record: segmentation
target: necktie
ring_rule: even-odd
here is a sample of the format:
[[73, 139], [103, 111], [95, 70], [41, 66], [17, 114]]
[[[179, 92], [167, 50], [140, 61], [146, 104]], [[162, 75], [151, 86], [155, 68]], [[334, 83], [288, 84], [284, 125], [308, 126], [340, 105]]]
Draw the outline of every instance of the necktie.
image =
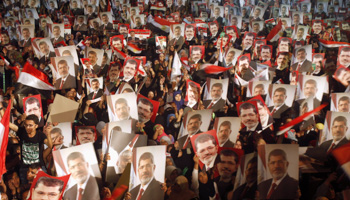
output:
[[299, 63], [297, 67], [296, 71], [299, 71], [301, 67], [301, 63]]
[[267, 196], [267, 199], [271, 199], [270, 198], [275, 190], [277, 185], [274, 183], [273, 183], [270, 191]]
[[186, 140], [183, 146], [183, 149], [186, 149], [188, 145], [188, 144], [190, 141], [190, 135]]
[[212, 107], [214, 103], [212, 101], [207, 108], [208, 109], [212, 108]]
[[329, 149], [328, 148], [327, 154], [330, 154], [333, 150], [335, 146], [335, 143], [332, 143], [332, 144]]
[[61, 90], [63, 88], [64, 80], [62, 80], [60, 87]]
[[274, 114], [275, 113], [277, 109], [275, 108], [274, 108], [271, 113], [272, 114]]
[[78, 199], [76, 200], [82, 200], [83, 192], [83, 188], [79, 188], [79, 189]]
[[94, 94], [92, 98], [93, 99], [95, 99], [97, 93], [95, 91]]
[[138, 196], [137, 200], [140, 200], [142, 197], [144, 191], [145, 190], [141, 189]]

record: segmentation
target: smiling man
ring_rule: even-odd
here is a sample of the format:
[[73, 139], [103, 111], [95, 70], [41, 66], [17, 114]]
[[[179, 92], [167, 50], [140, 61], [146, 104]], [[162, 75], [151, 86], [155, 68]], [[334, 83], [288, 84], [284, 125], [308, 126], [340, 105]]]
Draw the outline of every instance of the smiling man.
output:
[[245, 127], [240, 131], [245, 132], [253, 131], [260, 130], [261, 130], [261, 127], [259, 123], [259, 117], [258, 112], [254, 104], [247, 102], [244, 103], [239, 106], [241, 122]]
[[280, 149], [274, 149], [269, 153], [268, 158], [268, 163], [267, 163], [269, 171], [272, 177], [271, 179], [266, 180], [262, 182], [258, 185], [259, 194], [259, 198], [264, 199], [298, 199], [298, 188], [299, 182], [295, 179], [289, 176], [287, 171], [288, 169], [289, 163], [287, 159], [287, 156], [284, 150]]
[[232, 132], [231, 127], [231, 122], [229, 121], [225, 121], [221, 123], [217, 132], [217, 136], [220, 148], [221, 147], [233, 148], [234, 147], [234, 143], [229, 138]]
[[67, 164], [69, 173], [71, 173], [71, 178], [73, 178], [76, 183], [74, 186], [67, 190], [64, 196], [64, 199], [75, 199], [79, 200], [86, 199], [94, 199], [99, 200], [100, 198], [99, 192], [99, 188], [95, 178], [89, 173], [89, 163], [85, 161], [84, 155], [82, 153], [78, 152], [73, 152], [67, 156]]
[[133, 79], [136, 74], [137, 66], [138, 65], [136, 60], [132, 59], [128, 59], [124, 67], [123, 68], [123, 74], [124, 76], [123, 81], [124, 79], [127, 83], [128, 82], [132, 79]]
[[214, 167], [215, 165], [215, 161], [217, 157], [217, 154], [218, 146], [216, 142], [215, 137], [209, 134], [207, 134], [203, 133], [196, 138], [194, 142], [196, 150], [196, 154], [198, 158], [204, 165], [204, 169], [207, 170], [208, 170]]

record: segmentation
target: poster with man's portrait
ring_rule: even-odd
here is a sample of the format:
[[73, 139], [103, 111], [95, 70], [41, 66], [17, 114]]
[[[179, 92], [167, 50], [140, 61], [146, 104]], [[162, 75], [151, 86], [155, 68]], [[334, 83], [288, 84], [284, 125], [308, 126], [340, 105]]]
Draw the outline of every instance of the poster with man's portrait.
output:
[[27, 18], [35, 18], [36, 20], [39, 19], [39, 16], [37, 11], [36, 8], [26, 8], [25, 11], [26, 9], [26, 13], [25, 13]]
[[145, 15], [143, 14], [139, 14], [141, 15], [133, 16], [132, 16], [130, 20], [131, 24], [131, 28], [138, 29], [142, 28], [142, 27], [145, 23]]
[[24, 113], [28, 116], [32, 114], [36, 115], [39, 119], [40, 120], [43, 116], [42, 108], [41, 97], [40, 95], [35, 95], [31, 96], [23, 98], [23, 109]]
[[336, 80], [344, 86], [347, 87], [350, 85], [350, 70], [348, 68], [341, 66], [339, 66], [335, 72], [333, 76], [335, 80]]
[[269, 91], [268, 95], [267, 102], [266, 102], [270, 109], [271, 106], [280, 106], [284, 104], [288, 107], [291, 107], [294, 101], [295, 95], [296, 86], [295, 85], [281, 84], [273, 84], [269, 86]]
[[39, 170], [35, 176], [35, 177], [29, 190], [29, 200], [41, 200], [43, 196], [50, 196], [51, 199], [62, 199], [62, 197], [66, 188], [69, 179], [71, 175], [67, 175], [60, 177], [54, 177], [47, 174], [43, 171]]
[[303, 2], [299, 4], [300, 6], [300, 11], [304, 13], [309, 13], [311, 8], [311, 3], [307, 2]]
[[34, 44], [33, 45], [35, 51], [37, 55], [40, 60], [41, 63], [48, 62], [50, 61], [50, 59], [56, 56], [52, 43], [49, 38], [41, 38], [43, 39], [39, 39], [35, 40]]
[[30, 39], [35, 37], [35, 26], [33, 25], [20, 25], [20, 35], [22, 40], [20, 40], [20, 45], [22, 44], [23, 46], [24, 42], [23, 41], [29, 42]]
[[75, 17], [75, 19], [73, 29], [75, 31], [87, 31], [88, 27], [87, 22], [87, 16], [81, 15], [79, 15]]
[[[169, 41], [171, 41], [175, 38], [178, 40], [174, 40], [174, 42], [173, 43], [180, 39], [181, 37], [183, 41], [184, 40], [184, 36], [185, 26], [184, 24], [173, 24], [169, 26], [171, 27], [170, 28]], [[171, 42], [170, 43], [171, 45]]]
[[90, 189], [84, 192], [82, 198], [88, 198], [99, 199], [99, 186], [101, 183], [102, 176], [101, 175], [93, 143], [87, 143], [83, 144], [64, 149], [53, 151], [53, 156], [56, 170], [58, 176], [63, 176], [69, 174], [71, 174], [67, 187], [67, 189], [64, 195], [64, 199], [75, 199], [78, 195], [78, 184], [82, 185], [86, 183], [85, 187]]
[[290, 5], [282, 4], [280, 6], [280, 17], [287, 18], [285, 17], [289, 17]]
[[22, 20], [22, 24], [25, 25], [35, 25], [35, 19], [33, 18], [25, 18], [23, 19]]
[[190, 138], [191, 140], [191, 144], [195, 153], [199, 160], [199, 165], [201, 169], [203, 169], [207, 170], [212, 168], [215, 166], [218, 154], [219, 145], [218, 144], [218, 140], [216, 134], [216, 130], [208, 130], [210, 131], [200, 133], [195, 135]]
[[96, 74], [101, 70], [104, 52], [104, 50], [103, 49], [99, 49], [88, 47], [87, 46], [86, 55], [85, 53], [85, 58], [89, 58], [90, 60], [90, 64], [92, 65], [93, 69]]
[[52, 58], [53, 61], [51, 66], [53, 67], [52, 70], [53, 76], [55, 81], [53, 86], [57, 89], [62, 89], [75, 88], [76, 86], [75, 69], [74, 64], [74, 60], [72, 56], [62, 56], [60, 57], [56, 57]]
[[157, 36], [156, 39], [156, 52], [159, 53], [164, 53], [166, 49], [167, 45], [167, 41], [166, 36]]
[[133, 151], [138, 147], [147, 146], [147, 135], [142, 135], [130, 133], [126, 133], [119, 131], [113, 131], [110, 137], [110, 141], [108, 150], [109, 158], [107, 162], [106, 179], [107, 182], [117, 183], [119, 178], [118, 175], [123, 173], [128, 163], [132, 163], [132, 159]]
[[27, 6], [31, 8], [35, 8], [34, 9], [40, 6], [40, 1], [38, 0], [28, 0], [27, 3], [28, 3]]
[[186, 85], [186, 92], [185, 101], [187, 106], [192, 108], [194, 109], [198, 109], [198, 103], [200, 100], [201, 96], [201, 88], [199, 84], [193, 81], [189, 80], [187, 80]]
[[215, 101], [215, 103], [221, 103], [223, 106], [225, 103], [226, 98], [227, 100], [228, 81], [228, 79], [221, 79], [207, 78], [206, 87], [206, 91], [204, 97], [204, 102], [203, 102], [205, 105], [205, 100]]
[[294, 37], [293, 39], [297, 41], [303, 41], [305, 40], [307, 35], [308, 35], [309, 26], [298, 25], [298, 29], [296, 30], [295, 31]]
[[51, 38], [50, 40], [53, 44], [58, 43], [62, 41], [64, 41], [64, 30], [65, 28], [63, 23], [59, 24], [51, 24], [53, 25], [48, 27], [50, 27], [50, 31], [52, 32]]
[[128, 82], [136, 76], [140, 66], [141, 61], [138, 59], [131, 57], [127, 57], [124, 62], [124, 65], [121, 71], [120, 72], [119, 76], [124, 78], [121, 78], [127, 82]]
[[337, 61], [337, 65], [343, 65], [341, 66], [346, 67], [348, 68], [350, 65], [350, 59], [349, 61], [348, 57], [350, 54], [350, 47], [348, 46], [342, 46], [340, 47], [339, 48]]
[[179, 133], [179, 138], [183, 136], [189, 135], [190, 136], [198, 134], [204, 132], [208, 130], [211, 119], [212, 111], [211, 109], [206, 109], [204, 110], [196, 110], [188, 112], [184, 117], [183, 122], [183, 131]]
[[89, 143], [94, 143], [97, 139], [97, 131], [95, 126], [75, 126], [75, 137], [76, 145], [79, 145]]
[[127, 15], [128, 19], [130, 19], [139, 15], [140, 13], [140, 11], [138, 7], [130, 7], [130, 5], [127, 9]]
[[[321, 145], [324, 143], [329, 144], [326, 146], [322, 146], [325, 147], [327, 151], [328, 150], [332, 143], [341, 143], [341, 145], [345, 144], [349, 141], [350, 137], [350, 128], [349, 130], [350, 123], [349, 119], [350, 115], [350, 113], [341, 112], [327, 111], [327, 112], [324, 123], [324, 128], [321, 135], [320, 136], [319, 141], [319, 145]], [[340, 145], [339, 146], [335, 146], [335, 147], [339, 147]]]
[[[51, 134], [51, 138], [54, 146], [57, 145], [57, 147], [64, 148], [67, 148], [72, 146], [73, 145], [72, 140], [72, 123], [70, 122], [61, 122], [63, 123], [59, 123], [55, 126], [53, 126], [50, 132]], [[59, 148], [55, 148], [57, 149]], [[63, 146], [60, 146], [61, 145]]]
[[236, 177], [234, 185], [233, 194], [236, 195], [241, 194], [240, 192], [248, 185], [253, 184], [251, 188], [251, 192], [247, 193], [242, 197], [247, 197], [252, 196], [252, 193], [256, 192], [256, 188], [257, 174], [257, 158], [256, 153], [250, 153], [242, 156], [237, 170]]
[[140, 122], [144, 122], [145, 123], [150, 120], [150, 121], [155, 122], [155, 118], [156, 118], [160, 103], [159, 101], [152, 100], [140, 94], [138, 94], [137, 97], [137, 105], [139, 120]]
[[328, 90], [326, 91], [328, 88], [328, 84], [327, 77], [322, 77], [307, 75], [299, 75], [298, 78], [298, 83], [297, 92], [298, 96], [295, 98], [299, 99], [303, 99], [311, 97], [318, 99], [320, 103], [321, 102], [323, 95], [323, 93], [328, 93]]
[[218, 143], [220, 147], [229, 148], [233, 148], [235, 145], [239, 136], [239, 128], [236, 128], [241, 126], [241, 121], [239, 117], [219, 117], [215, 119], [214, 128], [216, 130], [218, 141]]
[[255, 33], [257, 33], [263, 30], [264, 26], [264, 23], [266, 22], [262, 21], [253, 21], [249, 31]]
[[[268, 144], [266, 145], [258, 145], [258, 177], [257, 181], [258, 185], [259, 197], [263, 199], [291, 199], [289, 198], [296, 199], [299, 197], [298, 189], [299, 183], [298, 178], [299, 180], [299, 163], [294, 161], [299, 159], [298, 144]], [[280, 181], [277, 188], [274, 184], [276, 181]], [[271, 192], [271, 187], [276, 188]]]
[[239, 127], [243, 127], [239, 130], [242, 132], [245, 132], [261, 130], [262, 129], [260, 121], [260, 117], [258, 108], [257, 103], [256, 101], [247, 101], [245, 102], [237, 102], [236, 107], [237, 105], [237, 113], [241, 120], [241, 126]]
[[131, 198], [136, 198], [140, 192], [142, 186], [143, 189], [147, 184], [147, 188], [143, 191], [142, 198], [147, 199], [164, 199], [164, 192], [161, 188], [161, 184], [164, 183], [165, 170], [166, 158], [166, 146], [162, 145], [160, 146], [156, 146], [140, 147], [136, 148], [133, 154], [133, 162], [131, 166], [130, 177], [129, 191], [131, 195]]
[[79, 65], [79, 60], [78, 55], [76, 50], [76, 46], [66, 46], [64, 47], [60, 47], [55, 49], [56, 55], [59, 56], [73, 56], [74, 64], [77, 69]]
[[226, 66], [235, 66], [237, 61], [238, 57], [241, 56], [242, 52], [241, 50], [233, 48], [230, 48], [227, 52], [225, 56], [225, 62]]
[[263, 96], [267, 94], [269, 86], [271, 83], [271, 81], [251, 81], [248, 83], [247, 94], [246, 92], [246, 97], [253, 97], [259, 95]]
[[109, 117], [111, 123], [113, 121], [130, 120], [138, 120], [137, 97], [135, 93], [121, 93], [123, 94], [119, 94], [108, 96], [107, 97], [108, 113]]
[[344, 112], [350, 113], [350, 93], [332, 93], [331, 96], [331, 111]]

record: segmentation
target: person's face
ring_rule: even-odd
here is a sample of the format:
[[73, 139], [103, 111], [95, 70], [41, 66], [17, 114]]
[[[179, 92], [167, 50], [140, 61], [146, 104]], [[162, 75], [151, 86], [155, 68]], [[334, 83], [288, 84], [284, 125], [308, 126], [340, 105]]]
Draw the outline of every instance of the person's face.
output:
[[213, 33], [217, 33], [218, 29], [217, 25], [216, 24], [214, 25], [210, 25], [210, 31], [213, 35]]
[[88, 163], [83, 161], [83, 159], [79, 158], [76, 159], [68, 161], [68, 169], [71, 174], [71, 175], [76, 182], [78, 182], [78, 184], [83, 184], [86, 180], [88, 176], [89, 172], [89, 165]]
[[78, 139], [81, 144], [89, 143], [90, 142], [94, 142], [95, 138], [95, 135], [93, 131], [89, 129], [79, 129], [79, 132], [77, 134]]
[[197, 150], [196, 154], [201, 162], [207, 165], [210, 164], [211, 160], [212, 162], [213, 160], [217, 154], [218, 147], [216, 145], [212, 144], [214, 143], [210, 140], [207, 141], [202, 143], [198, 142], [196, 148], [197, 146]]
[[115, 109], [117, 117], [119, 118], [117, 119], [123, 120], [127, 120], [129, 118], [130, 114], [130, 107], [124, 103], [120, 103], [122, 104], [116, 104], [116, 109]]
[[93, 81], [91, 84], [91, 88], [95, 91], [99, 89], [99, 85], [100, 85], [98, 81]]
[[190, 119], [188, 122], [187, 127], [187, 131], [189, 135], [193, 135], [195, 133], [199, 130], [202, 123], [199, 118], [192, 118], [194, 119]]
[[218, 135], [217, 135], [219, 143], [221, 144], [225, 142], [229, 137], [231, 133], [232, 132], [231, 127], [222, 125], [223, 126], [220, 126], [218, 131]]
[[339, 63], [344, 66], [347, 67], [349, 64], [350, 66], [350, 51], [341, 51], [340, 55], [338, 56], [339, 58]]
[[124, 34], [128, 34], [128, 31], [126, 27], [121, 27], [119, 30], [120, 33], [124, 35]]
[[26, 132], [29, 134], [30, 134], [34, 131], [35, 131], [38, 126], [39, 125], [35, 124], [33, 120], [25, 120], [24, 124]]
[[276, 107], [281, 106], [285, 101], [287, 97], [284, 92], [282, 92], [276, 91], [273, 96], [273, 100], [275, 108]]
[[32, 0], [30, 4], [31, 7], [34, 7], [36, 3], [36, 0]]
[[181, 29], [177, 28], [176, 27], [174, 33], [176, 37], [179, 37], [181, 33]]
[[245, 175], [246, 181], [247, 183], [251, 183], [255, 181], [257, 178], [257, 163], [255, 162], [253, 163], [249, 163], [245, 171]]
[[28, 18], [33, 18], [33, 13], [30, 11], [28, 11]]
[[288, 52], [289, 47], [289, 43], [287, 42], [285, 42], [281, 41], [279, 47], [279, 51], [284, 52]]
[[305, 51], [298, 51], [297, 54], [297, 58], [299, 62], [305, 60], [306, 59], [306, 55], [307, 55]]
[[282, 156], [275, 156], [271, 155], [269, 159], [268, 166], [270, 172], [274, 180], [278, 180], [282, 178], [287, 171], [287, 170], [289, 163], [288, 161], [284, 160]]
[[286, 12], [286, 7], [282, 7], [282, 13], [285, 14]]
[[239, 63], [239, 69], [238, 69], [240, 73], [244, 74], [248, 70], [249, 64], [249, 60], [247, 59], [243, 60], [242, 59]]
[[142, 185], [146, 185], [153, 178], [155, 169], [156, 167], [151, 161], [151, 159], [146, 159], [144, 160], [140, 160], [139, 163], [138, 170], [138, 174], [140, 181]]
[[123, 73], [124, 71], [124, 76], [127, 77], [134, 77], [136, 70], [136, 66], [132, 64], [128, 63], [124, 66]]
[[[238, 22], [237, 18], [232, 18], [231, 22], [233, 26], [234, 25], [237, 26]], [[232, 31], [233, 31], [233, 30], [232, 29]]]
[[186, 38], [190, 38], [194, 37], [194, 29], [192, 28], [187, 28], [185, 32], [186, 34]]
[[60, 28], [54, 28], [53, 31], [54, 36], [57, 38], [59, 37], [61, 33]]
[[233, 173], [237, 171], [237, 163], [235, 162], [235, 158], [234, 156], [230, 156], [220, 155], [220, 161], [217, 166], [218, 166], [218, 170], [221, 177], [232, 177]]
[[27, 172], [27, 180], [29, 181], [33, 181], [38, 171], [38, 169], [33, 168], [29, 168]]
[[258, 121], [258, 117], [257, 112], [256, 114], [252, 108], [248, 108], [250, 109], [241, 109], [241, 115], [240, 113], [242, 123], [249, 129], [252, 128], [257, 125]]
[[119, 70], [120, 69], [116, 66], [112, 66], [109, 71], [109, 78], [113, 81], [118, 78]]
[[23, 30], [22, 32], [22, 36], [26, 39], [28, 39], [30, 36], [30, 32], [27, 30]]
[[277, 57], [277, 62], [278, 66], [282, 66], [286, 64], [287, 62], [287, 56], [283, 55], [279, 55], [278, 59]]
[[65, 64], [59, 64], [58, 67], [58, 72], [62, 78], [63, 77], [64, 77], [68, 75], [69, 73], [67, 64], [63, 63]]
[[135, 19], [136, 25], [140, 25], [141, 23], [141, 19], [139, 18], [137, 18]]
[[89, 6], [87, 8], [88, 13], [91, 14], [93, 12], [93, 8]]
[[254, 24], [253, 27], [253, 31], [257, 33], [258, 31], [259, 33], [260, 25], [258, 24]]
[[259, 17], [260, 13], [260, 10], [259, 9], [255, 9], [254, 14], [255, 19], [256, 18]]
[[305, 14], [308, 10], [308, 9], [307, 5], [303, 5], [302, 8], [302, 10]]
[[32, 189], [32, 200], [58, 200], [60, 197], [61, 193], [59, 190], [60, 186], [47, 186], [42, 183], [39, 183], [37, 187]]
[[104, 23], [108, 23], [108, 16], [102, 16], [102, 20]]
[[73, 2], [72, 5], [73, 9], [77, 8], [78, 4], [77, 6], [77, 2]]
[[188, 98], [190, 102], [197, 102], [199, 97], [199, 93], [197, 89], [198, 88], [194, 88], [190, 86], [188, 88]]
[[53, 133], [51, 131], [51, 138], [54, 145], [62, 145], [64, 141], [63, 142], [64, 138], [61, 134], [57, 132]]
[[348, 129], [347, 124], [346, 126], [345, 122], [341, 121], [334, 121], [332, 127], [332, 132], [333, 140], [336, 141], [340, 141], [344, 136]]
[[225, 58], [226, 65], [227, 64], [232, 63], [232, 62], [234, 58], [234, 53], [228, 53]]
[[293, 19], [294, 24], [299, 24], [300, 22], [300, 16], [299, 15], [295, 15], [294, 14]]
[[130, 155], [126, 155], [128, 154], [120, 156], [117, 162], [118, 169], [119, 173], [123, 173], [128, 163], [131, 163], [132, 159], [132, 156]]
[[14, 186], [17, 188], [20, 186], [20, 179], [17, 173], [15, 173], [17, 172], [13, 173], [11, 178], [10, 181], [12, 181]]
[[316, 85], [307, 83], [306, 85], [305, 83], [304, 90], [304, 94], [305, 98], [314, 97], [315, 97], [315, 96], [317, 92], [317, 87]]
[[229, 12], [229, 8], [227, 7], [226, 6], [224, 12], [225, 16], [227, 16]]
[[49, 47], [46, 43], [39, 46], [41, 52], [45, 55], [49, 54], [50, 50], [49, 51]]
[[211, 96], [214, 101], [220, 99], [223, 92], [222, 88], [220, 87], [212, 87], [211, 92]]
[[304, 31], [300, 29], [299, 28], [297, 35], [298, 38], [302, 38], [304, 33]]
[[338, 77], [338, 78], [343, 85], [347, 86], [350, 82], [350, 71], [344, 70], [343, 70]]
[[323, 12], [324, 7], [323, 4], [319, 4], [318, 7], [318, 12], [321, 12], [319, 13]]
[[153, 112], [152, 114], [151, 107], [148, 105], [144, 104], [140, 101], [138, 104], [138, 113], [139, 119], [141, 122], [145, 122], [151, 119]]
[[345, 100], [343, 101], [339, 101], [338, 106], [338, 111], [341, 112], [349, 112], [350, 110], [350, 105], [349, 107], [350, 103], [349, 100]]
[[314, 23], [313, 25], [313, 29], [316, 34], [319, 34], [321, 32], [322, 28], [322, 27], [321, 23]]
[[38, 107], [37, 103], [32, 103], [34, 104], [27, 104], [26, 109], [26, 114], [27, 116], [33, 114], [37, 116], [39, 119], [41, 116], [41, 109], [42, 108]]
[[220, 9], [215, 9], [214, 11], [214, 15], [217, 16], [221, 15], [220, 14]]
[[177, 101], [180, 101], [181, 99], [181, 94], [177, 94], [175, 97], [176, 102]]
[[254, 94], [254, 96], [261, 95], [265, 94], [265, 90], [263, 88], [259, 87], [255, 87], [254, 90], [253, 96]]
[[252, 36], [247, 36], [245, 37], [243, 43], [244, 41], [244, 46], [247, 47], [248, 47], [252, 46], [254, 39], [254, 37]]
[[195, 61], [195, 62], [201, 59], [202, 55], [201, 51], [199, 50], [195, 51], [193, 51], [191, 55], [193, 61]]
[[247, 12], [247, 10], [246, 9], [242, 9], [242, 16], [245, 16]]
[[90, 59], [91, 65], [95, 65], [98, 59], [96, 54], [94, 54], [90, 53], [89, 55], [88, 53], [88, 58]]
[[271, 59], [271, 55], [270, 50], [266, 49], [262, 49], [261, 54], [261, 56], [263, 60], [267, 60]]
[[261, 105], [258, 103], [257, 105], [260, 118], [262, 121], [267, 120], [268, 114], [267, 109], [262, 105]]

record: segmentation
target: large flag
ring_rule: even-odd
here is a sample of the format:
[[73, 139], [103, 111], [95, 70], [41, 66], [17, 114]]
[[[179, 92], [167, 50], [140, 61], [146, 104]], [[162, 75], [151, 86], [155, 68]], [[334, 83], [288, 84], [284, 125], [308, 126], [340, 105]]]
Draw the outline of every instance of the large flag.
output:
[[142, 49], [138, 47], [138, 46], [134, 44], [128, 43], [127, 49], [131, 51], [136, 54], [140, 54], [142, 51]]
[[349, 143], [333, 150], [332, 153], [339, 163], [349, 178], [350, 178], [350, 153], [349, 155], [350, 149], [350, 143]]
[[148, 23], [152, 24], [152, 25], [161, 30], [168, 33], [170, 32], [170, 26], [173, 24], [179, 24], [177, 23], [170, 22], [167, 20], [163, 19], [159, 17], [155, 17], [153, 18], [150, 14], [148, 18]]
[[333, 41], [329, 41], [321, 39], [319, 39], [320, 44], [325, 47], [328, 48], [338, 48], [342, 46], [350, 46], [350, 43], [342, 42]]
[[278, 24], [271, 30], [266, 39], [266, 40], [271, 42], [276, 41], [279, 39], [280, 35], [279, 34], [281, 30], [282, 32], [282, 22], [283, 21], [279, 20]]
[[19, 76], [18, 83], [34, 88], [42, 90], [55, 90], [55, 89], [51, 83], [50, 83], [48, 78], [47, 75], [37, 69], [27, 62], [24, 66]]
[[0, 127], [0, 142], [1, 148], [0, 146], [1, 151], [0, 168], [0, 176], [1, 178], [3, 174], [6, 173], [6, 168], [5, 164], [6, 158], [6, 151], [8, 143], [9, 127], [10, 117], [11, 105], [11, 101], [10, 99], [7, 108], [3, 117], [1, 120]]

